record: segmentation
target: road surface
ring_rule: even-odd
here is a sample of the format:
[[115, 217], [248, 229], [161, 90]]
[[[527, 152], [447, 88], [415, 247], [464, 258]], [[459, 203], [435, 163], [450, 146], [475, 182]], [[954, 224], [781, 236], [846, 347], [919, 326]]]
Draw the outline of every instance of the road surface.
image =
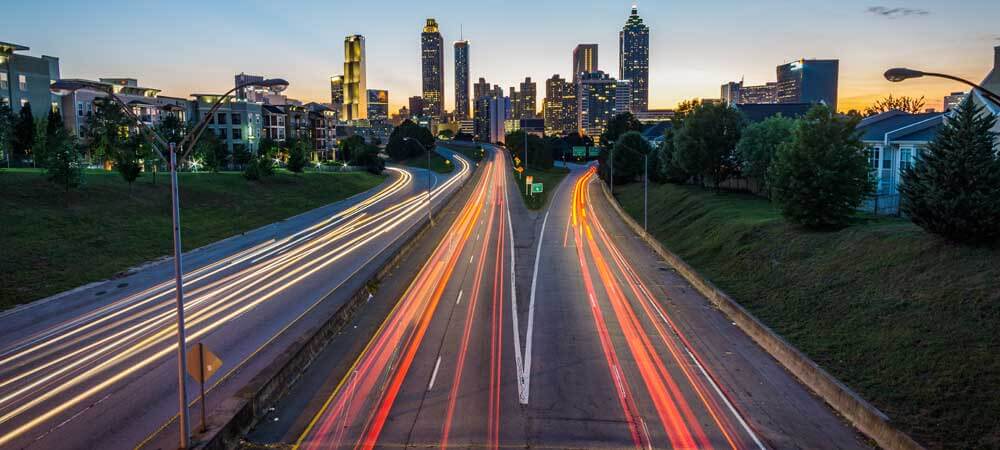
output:
[[485, 163], [483, 175], [461, 213], [352, 365], [334, 378], [328, 398], [321, 402], [289, 401], [291, 409], [275, 412], [293, 427], [262, 425], [257, 437], [271, 435], [273, 441], [294, 442], [299, 449], [424, 447], [487, 448], [865, 448], [858, 435], [661, 262], [610, 211], [589, 168], [577, 167], [553, 195], [550, 210], [535, 221], [522, 207], [502, 150]]
[[[129, 276], [71, 292], [55, 300], [41, 302], [0, 315], [0, 448], [79, 449], [126, 449], [141, 445], [151, 448], [175, 448], [177, 443], [177, 374], [172, 261], [163, 261]], [[209, 411], [240, 388], [303, 333], [323, 322], [374, 272], [393, 247], [400, 245], [427, 215], [429, 201], [437, 206], [469, 176], [472, 168], [468, 160], [446, 151], [459, 168], [448, 177], [412, 169], [390, 168], [391, 180], [370, 192], [184, 255], [188, 345], [203, 342], [223, 359], [223, 367], [206, 387]], [[188, 402], [192, 405], [191, 426], [197, 428], [199, 402], [197, 384], [189, 381]]]

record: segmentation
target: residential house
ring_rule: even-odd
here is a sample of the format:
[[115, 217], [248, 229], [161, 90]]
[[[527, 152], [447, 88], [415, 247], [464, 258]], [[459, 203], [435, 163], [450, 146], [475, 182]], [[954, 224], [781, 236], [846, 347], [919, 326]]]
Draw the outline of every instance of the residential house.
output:
[[874, 200], [862, 208], [878, 213], [898, 213], [898, 189], [902, 171], [913, 165], [921, 153], [935, 137], [940, 127], [946, 119], [946, 113], [925, 113], [913, 114], [897, 110], [893, 110], [863, 119], [857, 127], [869, 155], [873, 178], [877, 181]]

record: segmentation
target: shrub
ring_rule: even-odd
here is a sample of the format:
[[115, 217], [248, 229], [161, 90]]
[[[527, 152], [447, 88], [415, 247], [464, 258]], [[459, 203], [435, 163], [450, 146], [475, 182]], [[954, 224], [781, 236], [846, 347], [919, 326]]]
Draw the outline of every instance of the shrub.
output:
[[693, 175], [699, 175], [711, 181], [717, 187], [726, 179], [739, 172], [739, 159], [736, 153], [736, 145], [740, 139], [743, 123], [743, 117], [738, 111], [726, 105], [718, 104], [702, 104], [695, 107], [685, 118], [683, 124], [677, 132], [674, 144], [677, 148], [672, 157], [682, 169]]

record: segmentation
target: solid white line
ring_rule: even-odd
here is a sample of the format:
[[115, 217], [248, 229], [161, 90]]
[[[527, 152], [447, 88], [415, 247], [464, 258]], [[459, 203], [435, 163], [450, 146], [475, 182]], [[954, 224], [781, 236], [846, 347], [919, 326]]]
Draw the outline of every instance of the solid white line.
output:
[[543, 222], [536, 251], [536, 258], [534, 264], [530, 296], [526, 337], [524, 364], [523, 382], [524, 386], [521, 403], [526, 405], [528, 402], [530, 385], [531, 355], [532, 351], [533, 333], [534, 318], [536, 291], [541, 249], [549, 214], [548, 210], [543, 218]]
[[439, 356], [438, 356], [437, 361], [434, 368], [427, 390], [430, 391], [433, 387], [439, 367], [441, 361], [441, 357]]
[[470, 259], [469, 263], [471, 264], [472, 263], [474, 258], [474, 254], [472, 255], [470, 255]]
[[456, 305], [459, 304], [462, 298], [463, 291], [460, 290], [460, 291], [457, 298]]
[[505, 184], [503, 192], [506, 209], [510, 245], [511, 259], [510, 263], [512, 324], [514, 340], [514, 351], [516, 372], [518, 380], [518, 396], [520, 404], [527, 404], [526, 377], [523, 366], [523, 360], [521, 348], [519, 324], [516, 295], [514, 242], [512, 222], [509, 207], [509, 201], [508, 190]]

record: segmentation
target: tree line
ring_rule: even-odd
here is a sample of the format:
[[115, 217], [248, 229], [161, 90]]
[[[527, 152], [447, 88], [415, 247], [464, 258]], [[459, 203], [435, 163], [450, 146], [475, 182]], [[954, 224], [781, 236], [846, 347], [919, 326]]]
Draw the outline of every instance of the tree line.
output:
[[[613, 170], [615, 184], [630, 183], [643, 175], [646, 157], [649, 180], [660, 183], [693, 184], [719, 191], [725, 181], [733, 177], [745, 177], [755, 181], [788, 221], [813, 229], [837, 229], [848, 225], [862, 203], [875, 189], [875, 173], [857, 127], [860, 115], [840, 115], [819, 104], [799, 118], [776, 116], [749, 125], [739, 111], [727, 105], [689, 101], [681, 104], [671, 127], [665, 132], [663, 144], [654, 149], [640, 134], [642, 125], [628, 112], [611, 119], [602, 137], [599, 176], [610, 184]], [[997, 135], [992, 131], [997, 119], [967, 99], [940, 129], [937, 136], [909, 168], [902, 172], [900, 188], [902, 213], [922, 228], [953, 241], [964, 242], [995, 241], [1000, 235], [1000, 156], [996, 151]]]

